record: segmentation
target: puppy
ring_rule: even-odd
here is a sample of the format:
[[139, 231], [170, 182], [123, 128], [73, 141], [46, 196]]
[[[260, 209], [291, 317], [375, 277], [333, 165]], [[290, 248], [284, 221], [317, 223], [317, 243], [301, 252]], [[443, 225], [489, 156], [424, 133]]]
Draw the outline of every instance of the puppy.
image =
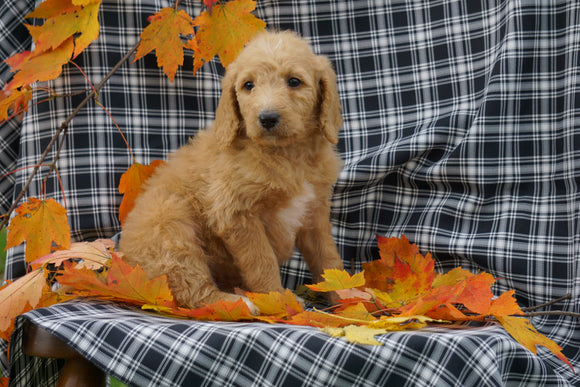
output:
[[120, 248], [129, 264], [139, 264], [150, 277], [165, 274], [176, 301], [182, 307], [194, 308], [221, 300], [235, 301], [241, 297], [232, 293], [236, 287], [255, 292], [283, 291], [278, 266], [288, 260], [295, 246], [299, 249], [317, 282], [324, 269], [344, 267], [331, 234], [329, 200], [342, 164], [334, 147], [342, 121], [335, 74], [328, 59], [314, 54], [306, 42], [291, 32], [264, 32], [255, 37], [228, 68], [222, 83], [222, 94], [212, 127], [200, 132], [187, 144], [170, 156], [167, 165], [159, 168], [148, 181], [124, 224]]

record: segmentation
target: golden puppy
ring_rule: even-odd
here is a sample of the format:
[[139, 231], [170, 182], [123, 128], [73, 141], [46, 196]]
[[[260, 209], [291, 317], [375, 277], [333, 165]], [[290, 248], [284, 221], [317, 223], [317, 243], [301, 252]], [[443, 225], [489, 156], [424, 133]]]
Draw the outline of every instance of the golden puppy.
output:
[[127, 262], [133, 265], [139, 264], [150, 276], [167, 275], [169, 285], [179, 305], [192, 308], [220, 300], [235, 300], [240, 298], [231, 292], [237, 287], [254, 292], [282, 291], [279, 265], [288, 260], [295, 245], [300, 250], [317, 282], [324, 269], [343, 267], [331, 234], [329, 219], [329, 199], [342, 164], [334, 148], [342, 121], [335, 74], [327, 58], [315, 55], [306, 42], [290, 32], [273, 33], [265, 32], [255, 37], [228, 68], [222, 83], [222, 93], [213, 127], [200, 133], [170, 157], [167, 165], [159, 168], [149, 180], [124, 224], [120, 250], [125, 253]]

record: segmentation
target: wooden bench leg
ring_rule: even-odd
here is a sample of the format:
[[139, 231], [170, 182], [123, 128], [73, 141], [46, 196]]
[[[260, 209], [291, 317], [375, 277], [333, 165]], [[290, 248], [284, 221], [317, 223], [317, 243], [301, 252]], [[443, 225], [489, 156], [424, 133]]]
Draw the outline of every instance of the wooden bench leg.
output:
[[65, 359], [65, 363], [58, 381], [57, 387], [77, 387], [81, 386], [92, 387], [98, 387], [105, 386], [106, 382], [106, 374], [100, 370], [65, 343], [54, 335], [27, 320], [24, 326], [23, 345], [23, 352], [28, 355], [49, 358]]

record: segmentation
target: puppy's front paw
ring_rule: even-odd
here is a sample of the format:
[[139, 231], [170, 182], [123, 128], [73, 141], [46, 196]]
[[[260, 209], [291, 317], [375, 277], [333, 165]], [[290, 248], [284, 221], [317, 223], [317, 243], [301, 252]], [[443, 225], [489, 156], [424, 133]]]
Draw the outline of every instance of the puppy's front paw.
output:
[[259, 315], [260, 314], [260, 310], [249, 298], [245, 296], [241, 296], [241, 299], [245, 302], [249, 309], [251, 314], [255, 316]]

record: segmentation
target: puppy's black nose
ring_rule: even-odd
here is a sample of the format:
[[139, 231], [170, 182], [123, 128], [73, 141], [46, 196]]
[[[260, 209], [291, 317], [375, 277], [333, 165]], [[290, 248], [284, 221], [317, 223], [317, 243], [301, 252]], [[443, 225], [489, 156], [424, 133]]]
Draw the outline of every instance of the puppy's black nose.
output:
[[272, 129], [278, 124], [280, 120], [280, 116], [278, 112], [274, 111], [264, 111], [259, 114], [259, 120], [260, 124], [264, 129], [268, 131]]

